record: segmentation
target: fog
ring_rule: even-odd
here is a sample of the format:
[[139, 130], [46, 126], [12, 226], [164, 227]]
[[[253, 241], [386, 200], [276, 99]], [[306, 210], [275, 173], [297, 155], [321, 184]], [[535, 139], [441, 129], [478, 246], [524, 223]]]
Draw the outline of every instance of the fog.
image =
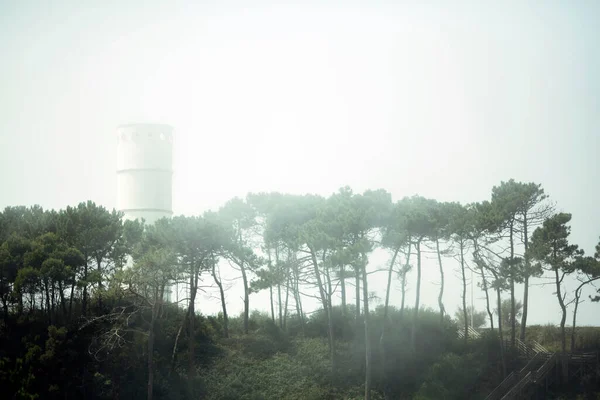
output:
[[[383, 188], [391, 192], [395, 200], [416, 194], [444, 201], [472, 202], [490, 199], [492, 187], [507, 179], [540, 183], [561, 211], [573, 213], [571, 240], [591, 254], [600, 234], [600, 214], [598, 210], [600, 94], [598, 41], [600, 5], [590, 2], [557, 2], [534, 6], [532, 2], [453, 2], [454, 6], [423, 6], [414, 1], [394, 5], [383, 2], [309, 2], [286, 6], [265, 2], [130, 2], [123, 4], [100, 2], [85, 6], [75, 2], [22, 2], [0, 4], [0, 175], [2, 183], [0, 206], [41, 204], [44, 208], [60, 208], [89, 199], [113, 209], [116, 205], [116, 126], [130, 122], [160, 122], [175, 127], [173, 204], [175, 214], [195, 215], [219, 207], [232, 197], [260, 191], [330, 194], [347, 184], [356, 191]], [[551, 287], [540, 286], [542, 279], [532, 280], [528, 324], [558, 323], [559, 309]], [[438, 272], [433, 255], [423, 266], [422, 303], [437, 308]], [[456, 273], [449, 272], [444, 300], [450, 315], [458, 308], [462, 288]], [[598, 304], [586, 302], [579, 307], [578, 325], [598, 325]], [[228, 291], [228, 305], [231, 315], [243, 310], [240, 282]], [[197, 303], [202, 313], [218, 313], [221, 304], [207, 295]], [[370, 289], [384, 295], [385, 272], [370, 276]], [[251, 308], [268, 309], [267, 292], [251, 296]], [[389, 256], [382, 251], [370, 260], [371, 271], [385, 264]], [[475, 308], [483, 309], [483, 292], [474, 287]], [[414, 295], [414, 275], [409, 281], [408, 304]], [[391, 304], [399, 304], [400, 292], [392, 293]], [[445, 260], [448, 270], [459, 267], [455, 261]]]

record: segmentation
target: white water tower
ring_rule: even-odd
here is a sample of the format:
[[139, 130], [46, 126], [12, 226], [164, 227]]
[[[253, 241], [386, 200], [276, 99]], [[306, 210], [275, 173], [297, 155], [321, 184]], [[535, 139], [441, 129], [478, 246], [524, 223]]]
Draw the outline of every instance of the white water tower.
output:
[[[125, 124], [117, 127], [117, 209], [124, 213], [124, 217], [129, 220], [144, 219], [147, 224], [153, 224], [158, 220], [164, 217], [170, 218], [173, 214], [172, 207], [172, 178], [173, 172], [172, 165], [173, 129], [170, 125], [158, 124]], [[165, 293], [165, 300], [170, 302], [172, 288], [168, 287]], [[132, 263], [130, 258], [127, 263]]]
[[143, 218], [147, 224], [152, 224], [162, 217], [172, 217], [172, 179], [173, 171], [172, 166], [173, 130], [171, 126], [163, 124], [124, 124], [117, 128], [118, 139], [117, 154], [117, 209], [123, 212], [126, 219], [134, 220]]

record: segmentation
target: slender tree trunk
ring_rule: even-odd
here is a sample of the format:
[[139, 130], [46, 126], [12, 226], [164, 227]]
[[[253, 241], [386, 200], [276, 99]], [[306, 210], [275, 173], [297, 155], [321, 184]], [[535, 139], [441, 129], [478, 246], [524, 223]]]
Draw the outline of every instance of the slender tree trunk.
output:
[[319, 289], [320, 295], [324, 309], [326, 313], [328, 322], [328, 333], [330, 356], [332, 376], [333, 379], [335, 372], [335, 351], [333, 337], [333, 324], [331, 312], [330, 301], [327, 297], [327, 293], [325, 291], [318, 265], [316, 254], [313, 250], [309, 247], [315, 275]]
[[96, 263], [97, 261], [98, 279], [98, 307], [100, 311], [102, 308], [102, 291], [103, 287], [102, 280], [102, 270], [101, 266], [102, 260], [103, 257], [97, 257]]
[[[245, 266], [243, 260], [240, 264], [240, 269], [242, 274], [242, 278], [244, 287], [244, 334], [248, 335], [249, 331], [249, 283], [247, 277]], [[271, 298], [272, 300], [272, 295]]]
[[408, 271], [405, 269], [403, 269], [401, 277], [401, 304], [399, 313], [400, 315], [401, 320], [402, 320], [404, 313], [405, 306], [406, 292], [406, 280]]
[[88, 274], [88, 268], [87, 255], [85, 255], [86, 263], [85, 261], [84, 268], [84, 272], [83, 281], [85, 282], [83, 287], [82, 302], [82, 315], [85, 316], [87, 315], [87, 304], [88, 290], [87, 292], [88, 286], [87, 280]]
[[333, 293], [331, 280], [330, 275], [329, 268], [325, 266], [325, 250], [323, 253], [323, 262], [328, 292], [326, 297], [328, 321], [328, 333], [330, 345], [330, 349], [331, 353], [330, 355], [332, 368], [332, 378], [335, 373], [336, 362], [335, 364], [335, 345], [333, 317], [332, 303], [332, 299]]
[[187, 318], [187, 314], [183, 319], [177, 333], [174, 343], [171, 358], [171, 366], [169, 372], [169, 378], [175, 369], [175, 365], [177, 352], [178, 344], [181, 333], [185, 325]]
[[9, 312], [7, 300], [5, 296], [2, 296], [2, 303], [4, 314], [4, 322], [6, 327], [8, 327]]
[[344, 263], [340, 263], [340, 275], [341, 297], [342, 304], [341, 308], [342, 316], [346, 317], [347, 313], [346, 295], [345, 274], [345, 267]]
[[576, 326], [577, 314], [580, 296], [581, 296], [581, 292], [584, 286], [596, 280], [600, 279], [600, 276], [597, 276], [581, 283], [578, 287], [575, 292], [575, 304], [573, 314], [573, 318], [571, 334], [571, 352], [575, 352], [575, 342]]
[[385, 330], [385, 327], [387, 323], [387, 319], [389, 304], [389, 300], [390, 294], [391, 284], [393, 273], [393, 268], [398, 254], [400, 249], [399, 245], [395, 250], [389, 265], [388, 273], [388, 277], [386, 290], [386, 294], [384, 306], [384, 320], [383, 324], [384, 328], [381, 335], [380, 342], [381, 344], [383, 341], [384, 334]]
[[509, 279], [510, 283], [511, 309], [510, 321], [511, 327], [511, 346], [515, 348], [516, 342], [516, 313], [515, 290], [515, 281], [514, 277], [515, 273], [514, 256], [514, 228], [514, 218], [510, 223], [509, 242], [510, 240], [510, 275]]
[[383, 365], [384, 377], [384, 392], [387, 393], [387, 377], [385, 343], [385, 336], [386, 332], [389, 328], [388, 317], [389, 301], [390, 291], [394, 265], [401, 246], [398, 246], [395, 250], [391, 260], [388, 272], [388, 278], [384, 308], [383, 324], [381, 333], [379, 343], [381, 358], [381, 364]]
[[47, 278], [44, 278], [44, 288], [46, 299], [46, 309], [48, 316], [49, 324], [52, 325], [51, 307], [50, 304], [49, 284]]
[[442, 263], [442, 259], [439, 244], [439, 240], [440, 239], [436, 238], [436, 248], [437, 254], [440, 273], [440, 291], [438, 297], [438, 303], [440, 312], [441, 324], [444, 320], [445, 308], [443, 303], [444, 283], [444, 273]]
[[366, 267], [367, 256], [363, 254], [364, 261], [362, 267], [363, 293], [364, 326], [365, 332], [365, 391], [364, 400], [370, 400], [371, 396], [371, 349], [369, 313], [369, 306], [368, 283]]
[[221, 280], [219, 278], [216, 269], [216, 264], [213, 258], [212, 271], [213, 278], [219, 289], [222, 309], [223, 315], [223, 323], [224, 337], [227, 338], [229, 337], [228, 326], [228, 316], [227, 312], [225, 296], [224, 291]]
[[296, 306], [297, 313], [300, 321], [301, 329], [303, 336], [305, 332], [304, 327], [305, 323], [304, 322], [304, 317], [302, 308], [301, 295], [299, 287], [299, 272], [297, 263], [294, 263], [293, 271], [294, 275], [294, 294]]
[[418, 328], [418, 322], [420, 302], [421, 271], [421, 257], [420, 246], [421, 238], [416, 242], [417, 260], [417, 280], [416, 289], [415, 308], [413, 314], [413, 320], [411, 332], [411, 344], [413, 351], [416, 350], [416, 336]]
[[564, 354], [566, 351], [566, 335], [565, 326], [567, 313], [565, 304], [562, 296], [561, 287], [561, 283], [562, 279], [559, 278], [558, 268], [554, 268], [555, 276], [556, 290], [556, 294], [561, 310], [562, 315], [561, 316], [561, 322], [560, 326], [561, 332], [561, 350]]
[[[463, 325], [464, 333], [464, 338], [465, 344], [468, 340], [468, 333], [469, 335], [468, 326], [468, 313], [466, 299], [467, 286], [466, 279], [466, 275], [464, 257], [464, 242], [462, 238], [459, 244], [460, 250], [460, 259], [462, 278], [463, 290], [462, 299], [463, 309], [464, 327]], [[471, 310], [472, 313], [475, 310]]]
[[482, 285], [484, 290], [486, 302], [486, 309], [489, 317], [491, 329], [492, 333], [494, 330], [494, 325], [493, 314], [490, 305], [490, 301], [488, 288], [483, 267], [480, 267], [480, 271], [482, 279]]
[[283, 312], [282, 307], [281, 284], [281, 267], [279, 257], [279, 253], [278, 246], [276, 246], [275, 249], [276, 262], [275, 271], [275, 276], [277, 283], [278, 308], [278, 313], [279, 325], [280, 329], [283, 329]]
[[360, 273], [359, 268], [355, 267], [354, 269], [355, 275], [355, 295], [356, 313], [355, 318], [357, 327], [357, 329], [360, 324], [361, 307], [360, 302]]
[[504, 346], [504, 342], [502, 322], [502, 318], [501, 303], [502, 305], [500, 288], [498, 286], [496, 289], [497, 297], [498, 319], [498, 327], [500, 343], [500, 350], [502, 366], [502, 373], [504, 379], [506, 376], [506, 364]]
[[409, 236], [408, 241], [408, 251], [405, 265], [401, 269], [401, 303], [399, 313], [401, 322], [404, 314], [405, 305], [406, 293], [406, 281], [408, 270], [410, 263], [412, 242]]
[[65, 303], [64, 292], [62, 282], [60, 279], [58, 282], [59, 290], [59, 294], [62, 312], [63, 312], [63, 317], [64, 319], [67, 315], [66, 302]]
[[18, 293], [18, 305], [17, 310], [18, 316], [21, 316], [23, 314], [24, 310], [23, 297], [23, 293]]
[[581, 287], [580, 285], [575, 292], [575, 302], [573, 314], [573, 317], [570, 341], [570, 350], [572, 354], [575, 350], [575, 344], [576, 324], [577, 314], [579, 302], [579, 300], [581, 292]]
[[194, 398], [194, 380], [196, 375], [195, 360], [195, 301], [197, 294], [199, 275], [199, 267], [193, 260], [190, 265], [190, 297], [188, 311], [188, 321], [187, 325], [188, 329], [188, 387], [190, 398]]
[[267, 249], [268, 259], [268, 265], [269, 271], [271, 275], [269, 285], [269, 296], [270, 302], [271, 318], [274, 323], [275, 323], [275, 313], [274, 309], [273, 290], [273, 286], [272, 288], [273, 283], [274, 269], [272, 264], [271, 255], [271, 249], [269, 248]]
[[72, 306], [74, 295], [76, 284], [76, 278], [74, 274], [71, 287], [71, 292], [69, 296], [69, 302], [68, 319], [70, 322], [72, 315]]
[[274, 308], [273, 293], [272, 286], [269, 286], [270, 305], [271, 314], [271, 318], [274, 323], [275, 321], [275, 313]]
[[282, 301], [281, 288], [281, 284], [278, 283], [277, 287], [278, 301], [279, 326], [282, 330], [283, 328], [283, 312]]
[[148, 340], [147, 347], [148, 354], [147, 359], [148, 373], [147, 396], [148, 400], [152, 400], [153, 396], [154, 373], [153, 352], [154, 348], [155, 326], [156, 319], [158, 314], [159, 304], [160, 299], [162, 299], [162, 291], [157, 288], [155, 290], [154, 303], [152, 307], [152, 315], [150, 323]]
[[148, 341], [148, 358], [147, 362], [148, 366], [148, 375], [147, 392], [147, 396], [148, 400], [152, 400], [153, 396], [154, 367], [153, 366], [153, 354], [154, 332], [154, 318], [153, 316], [151, 323]]
[[286, 275], [287, 276], [286, 283], [286, 287], [285, 302], [284, 306], [283, 323], [283, 329], [286, 330], [287, 326], [288, 307], [289, 301], [290, 282], [291, 280], [289, 268], [288, 269]]
[[527, 213], [523, 213], [523, 238], [525, 254], [524, 255], [525, 267], [524, 288], [523, 301], [521, 322], [520, 333], [520, 340], [525, 342], [526, 330], [527, 319], [528, 313], [528, 297], [529, 281], [530, 265], [528, 250], [528, 226]]
[[[561, 367], [562, 383], [565, 384], [568, 382], [568, 360], [566, 357], [566, 333], [565, 326], [567, 314], [566, 306], [562, 295], [561, 286], [561, 282], [565, 275], [564, 272], [560, 278], [559, 277], [558, 267], [553, 267], [555, 273], [556, 293], [557, 298], [561, 309], [561, 321], [560, 325], [561, 335]], [[555, 260], [557, 255], [554, 255]]]
[[52, 282], [50, 286], [51, 292], [51, 311], [54, 316], [56, 316], [56, 304], [55, 287], [55, 283], [53, 279]]

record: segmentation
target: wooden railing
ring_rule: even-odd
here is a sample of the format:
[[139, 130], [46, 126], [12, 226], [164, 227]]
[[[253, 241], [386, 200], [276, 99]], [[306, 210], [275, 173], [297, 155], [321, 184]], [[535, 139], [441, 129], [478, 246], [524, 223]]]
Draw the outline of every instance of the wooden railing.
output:
[[556, 366], [557, 356], [556, 352], [550, 356], [542, 366], [535, 372], [535, 376], [533, 380], [534, 382], [538, 382], [541, 381], [546, 378], [546, 377]]
[[500, 399], [504, 400], [508, 400], [517, 398], [532, 381], [532, 372], [530, 371], [506, 393], [507, 394]]
[[531, 345], [534, 350], [539, 353], [543, 353], [550, 354], [550, 352], [544, 347], [536, 341], [535, 340], [531, 340]]
[[590, 364], [597, 363], [598, 361], [598, 353], [572, 353], [569, 357], [569, 362], [575, 364]]
[[544, 362], [544, 358], [543, 353], [536, 353], [529, 361], [519, 372], [519, 374], [523, 377], [526, 372], [531, 371], [533, 370], [535, 366]]
[[[470, 326], [469, 326], [467, 331], [469, 336], [469, 338], [476, 339], [480, 338], [481, 337], [480, 333]], [[460, 329], [459, 328], [458, 333], [459, 338], [464, 338], [464, 329]]]
[[[509, 400], [521, 398], [529, 398], [531, 394], [531, 389], [536, 389], [533, 385], [545, 382], [547, 386], [549, 382], [547, 380], [556, 369], [558, 365], [559, 358], [564, 356], [568, 360], [569, 364], [582, 365], [596, 364], [600, 361], [597, 353], [561, 354], [544, 352], [538, 347], [535, 354], [518, 373], [511, 373], [485, 400]], [[517, 345], [518, 349], [521, 346]]]
[[556, 363], [556, 355], [543, 352], [533, 346], [531, 347], [517, 339], [515, 343], [518, 351], [530, 359], [527, 363], [520, 371], [511, 373], [485, 400], [489, 400], [504, 399], [502, 400], [514, 399], [523, 394], [524, 391], [528, 389], [529, 385], [539, 379], [543, 379]]
[[512, 372], [484, 399], [487, 400], [497, 400], [502, 399], [507, 390], [511, 387], [518, 382], [518, 374]]

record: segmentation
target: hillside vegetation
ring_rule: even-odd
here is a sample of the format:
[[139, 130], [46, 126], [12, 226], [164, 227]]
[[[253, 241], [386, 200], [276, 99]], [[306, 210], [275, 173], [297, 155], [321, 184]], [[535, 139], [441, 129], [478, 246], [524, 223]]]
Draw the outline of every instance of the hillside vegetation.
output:
[[[569, 242], [571, 214], [557, 213], [539, 184], [508, 181], [492, 188], [491, 200], [465, 205], [413, 196], [393, 202], [389, 193], [381, 189], [357, 194], [346, 187], [328, 197], [274, 193], [249, 194], [245, 199], [234, 198], [217, 211], [193, 217], [179, 216], [148, 225], [141, 221], [125, 221], [122, 214], [88, 202], [56, 211], [33, 207], [7, 207], [0, 215], [0, 293], [2, 320], [0, 327], [0, 383], [10, 398], [25, 399], [41, 398], [292, 399], [483, 399], [508, 373], [521, 366], [516, 344], [536, 340], [556, 352], [599, 350], [598, 332], [592, 328], [577, 328], [577, 306], [583, 301], [599, 301], [583, 293], [600, 277], [600, 244], [594, 256], [586, 256], [578, 246]], [[561, 306], [559, 327], [528, 327], [528, 285], [543, 274], [552, 279], [553, 293], [547, 298]], [[436, 273], [440, 283], [437, 309], [425, 309], [420, 302], [424, 253], [433, 252], [437, 259]], [[449, 263], [461, 276], [462, 306], [452, 318], [444, 303], [444, 278], [450, 272]], [[241, 279], [243, 312], [232, 318], [228, 313], [227, 283], [220, 273], [226, 268]], [[222, 310], [217, 316], [202, 316], [198, 293], [208, 284], [217, 288]], [[473, 271], [486, 298], [485, 311], [467, 308], [467, 273]], [[387, 275], [387, 287], [381, 306], [375, 308], [369, 278], [375, 272]], [[271, 309], [265, 314], [251, 311], [252, 294], [268, 290]], [[383, 271], [377, 271], [369, 262], [374, 249], [388, 250], [390, 258]], [[599, 377], [583, 375], [577, 390], [593, 392]], [[401, 288], [401, 304], [390, 304], [390, 293], [396, 280]], [[490, 325], [479, 339], [471, 340], [469, 326]], [[185, 290], [177, 305], [168, 299], [175, 284]], [[577, 278], [581, 284], [572, 292], [563, 284], [566, 276]], [[319, 300], [318, 310], [304, 309], [307, 297]], [[524, 293], [516, 293], [515, 284], [523, 283]]]

